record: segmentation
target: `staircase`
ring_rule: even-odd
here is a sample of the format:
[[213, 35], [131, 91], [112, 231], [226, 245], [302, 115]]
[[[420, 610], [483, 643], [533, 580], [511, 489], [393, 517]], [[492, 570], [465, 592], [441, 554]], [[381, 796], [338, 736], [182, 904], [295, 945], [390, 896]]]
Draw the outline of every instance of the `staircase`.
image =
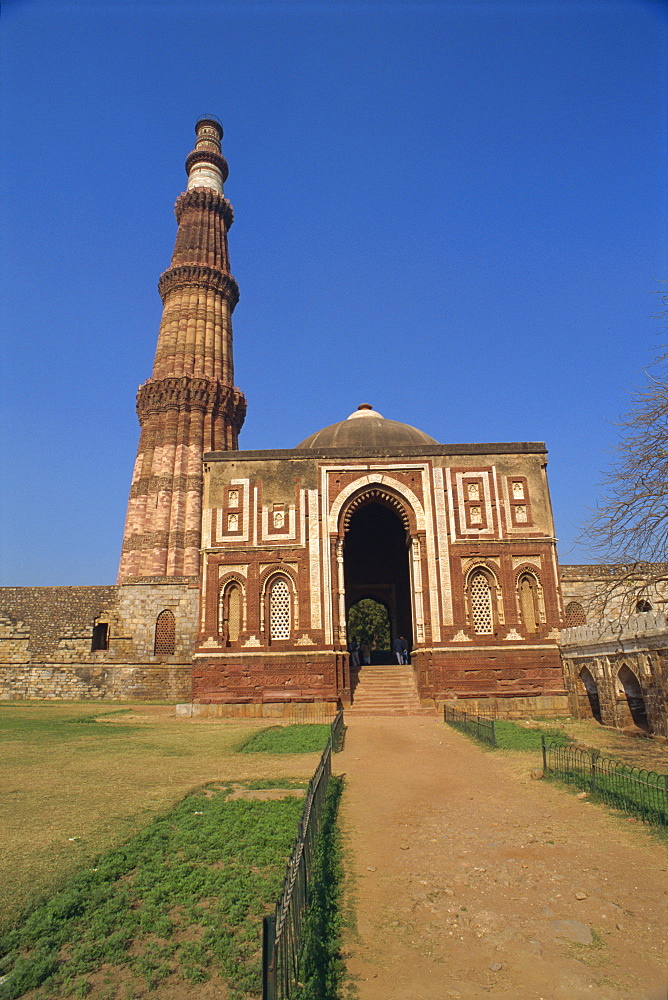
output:
[[353, 700], [351, 708], [346, 710], [346, 715], [361, 716], [370, 716], [435, 714], [433, 709], [421, 709], [412, 667], [408, 665], [393, 664], [366, 666], [353, 674], [353, 686], [357, 675], [357, 683], [353, 690]]

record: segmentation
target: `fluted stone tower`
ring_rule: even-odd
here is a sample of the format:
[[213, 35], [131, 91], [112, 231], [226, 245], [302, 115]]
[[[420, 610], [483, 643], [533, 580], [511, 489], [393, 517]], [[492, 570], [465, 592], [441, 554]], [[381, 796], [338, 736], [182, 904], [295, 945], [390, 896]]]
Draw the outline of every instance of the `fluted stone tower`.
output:
[[141, 433], [128, 507], [118, 583], [140, 578], [195, 577], [199, 571], [202, 501], [202, 453], [235, 449], [246, 410], [245, 396], [234, 385], [231, 316], [239, 296], [238, 287], [230, 272], [227, 235], [233, 220], [232, 208], [222, 189], [229, 170], [221, 151], [222, 125], [210, 115], [197, 121], [195, 148], [186, 159], [187, 191], [176, 200], [177, 236], [170, 268], [160, 277], [159, 288], [164, 306], [152, 376], [138, 391], [137, 408]]

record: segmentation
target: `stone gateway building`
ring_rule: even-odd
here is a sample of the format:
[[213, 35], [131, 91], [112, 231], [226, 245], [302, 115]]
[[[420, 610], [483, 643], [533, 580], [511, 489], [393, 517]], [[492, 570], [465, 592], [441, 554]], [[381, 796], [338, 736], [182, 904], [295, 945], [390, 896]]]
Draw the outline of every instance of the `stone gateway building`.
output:
[[358, 601], [372, 599], [387, 610], [392, 638], [404, 636], [410, 649], [414, 677], [422, 704], [456, 698], [492, 700], [499, 711], [553, 713], [566, 707], [557, 639], [561, 618], [555, 541], [545, 473], [546, 455], [543, 444], [441, 445], [420, 430], [385, 418], [365, 404], [345, 420], [316, 432], [292, 450], [212, 452], [204, 456], [201, 618], [193, 665], [193, 697], [199, 703], [263, 705], [268, 702], [305, 701], [351, 702], [354, 693], [347, 652], [349, 611]]
[[378, 662], [351, 672], [349, 616], [360, 600], [383, 608], [392, 641], [402, 636], [412, 655], [398, 686], [425, 707], [456, 700], [505, 715], [561, 714], [568, 708], [558, 641], [563, 615], [555, 535], [546, 475], [547, 454], [543, 443], [440, 444], [425, 432], [384, 417], [365, 403], [345, 419], [282, 451], [237, 450], [247, 402], [234, 383], [231, 317], [240, 295], [229, 266], [228, 235], [234, 212], [223, 191], [229, 168], [221, 152], [222, 127], [214, 117], [197, 122], [195, 147], [186, 159], [187, 189], [176, 201], [177, 235], [171, 264], [158, 283], [164, 306], [152, 376], [138, 391], [137, 408], [141, 431], [129, 502], [118, 583], [115, 587], [3, 589], [0, 593], [0, 697], [173, 698], [209, 714], [281, 715], [287, 705], [355, 705], [364, 680], [380, 668]]

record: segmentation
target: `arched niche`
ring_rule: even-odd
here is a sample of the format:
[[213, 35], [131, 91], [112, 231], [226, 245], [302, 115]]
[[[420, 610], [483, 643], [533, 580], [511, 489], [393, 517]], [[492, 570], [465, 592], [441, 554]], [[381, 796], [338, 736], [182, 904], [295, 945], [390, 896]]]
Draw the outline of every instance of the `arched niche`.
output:
[[601, 724], [602, 720], [598, 685], [591, 671], [585, 665], [580, 671], [580, 679], [584, 688], [592, 717]]
[[627, 664], [623, 664], [618, 673], [618, 681], [623, 690], [631, 719], [637, 728], [650, 732], [650, 727], [646, 710], [644, 695], [638, 678]]

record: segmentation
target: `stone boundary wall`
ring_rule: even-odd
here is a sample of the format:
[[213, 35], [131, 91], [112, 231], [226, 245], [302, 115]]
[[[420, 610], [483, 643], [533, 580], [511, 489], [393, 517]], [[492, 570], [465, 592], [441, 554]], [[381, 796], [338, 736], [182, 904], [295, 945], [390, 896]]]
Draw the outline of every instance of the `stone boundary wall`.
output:
[[[197, 623], [199, 589], [190, 578], [143, 581], [121, 586], [0, 588], [0, 699], [107, 699], [190, 700], [192, 677], [191, 662]], [[154, 653], [155, 622], [159, 613], [169, 609], [176, 619], [174, 654], [158, 655]], [[93, 628], [95, 624], [108, 626], [108, 649], [92, 650]]]
[[[643, 700], [649, 732], [668, 738], [668, 630], [666, 614], [649, 612], [634, 616], [622, 626], [607, 622], [564, 629], [561, 634], [560, 645], [571, 713], [580, 718], [592, 718], [597, 698], [601, 723], [621, 729], [632, 729], [636, 725], [632, 713], [632, 703], [637, 696]], [[630, 692], [619, 677], [623, 666], [631, 671], [637, 681], [638, 691]], [[588, 693], [583, 678], [585, 668], [592, 677], [596, 690]]]

